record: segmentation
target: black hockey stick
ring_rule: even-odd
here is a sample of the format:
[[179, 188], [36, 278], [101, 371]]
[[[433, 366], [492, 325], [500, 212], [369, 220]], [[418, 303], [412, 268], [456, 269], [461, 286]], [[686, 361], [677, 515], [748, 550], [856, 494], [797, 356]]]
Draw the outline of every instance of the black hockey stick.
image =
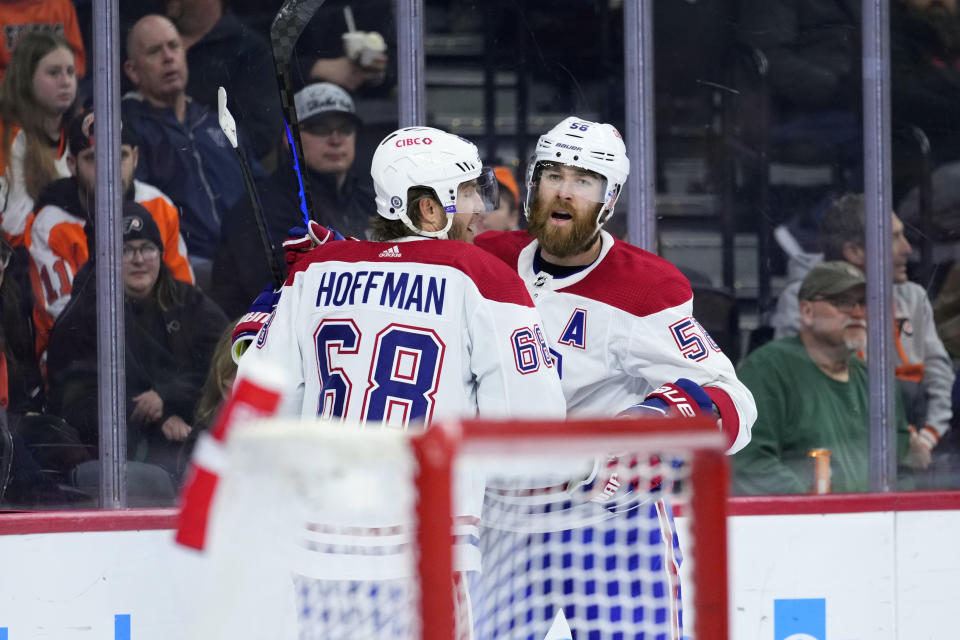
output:
[[244, 149], [239, 146], [235, 121], [227, 106], [227, 97], [225, 89], [221, 86], [218, 90], [218, 118], [220, 127], [237, 154], [245, 184], [251, 202], [253, 213], [261, 240], [263, 244], [275, 289], [282, 287], [285, 280], [282, 269], [279, 264], [270, 239], [262, 206]]
[[293, 155], [294, 169], [299, 180], [301, 206], [305, 224], [312, 218], [313, 209], [308, 187], [304, 180], [300, 164], [303, 157], [303, 150], [298, 118], [296, 113], [291, 68], [293, 50], [300, 35], [324, 0], [286, 0], [277, 13], [272, 23], [270, 31], [271, 46], [282, 107], [286, 123], [286, 133]]

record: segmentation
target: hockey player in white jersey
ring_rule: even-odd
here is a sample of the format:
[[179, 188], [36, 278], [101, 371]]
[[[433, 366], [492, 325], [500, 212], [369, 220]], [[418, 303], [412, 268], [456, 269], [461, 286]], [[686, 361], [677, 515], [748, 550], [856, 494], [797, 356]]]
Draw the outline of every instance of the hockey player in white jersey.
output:
[[[738, 381], [732, 364], [692, 315], [692, 293], [688, 281], [666, 260], [614, 238], [602, 228], [612, 214], [630, 168], [622, 139], [615, 126], [569, 117], [539, 139], [529, 172], [525, 212], [529, 222], [527, 231], [489, 232], [477, 236], [475, 244], [499, 257], [522, 277], [542, 317], [566, 398], [568, 414], [581, 416], [714, 414], [729, 443], [730, 454], [747, 444], [757, 411], [750, 392]], [[632, 584], [621, 584], [617, 596], [556, 591], [564, 576], [561, 570], [551, 568], [533, 588], [547, 591], [567, 608], [566, 614], [577, 637], [611, 638], [619, 631], [629, 638], [638, 618], [663, 620], [664, 638], [679, 638], [681, 622], [677, 568], [680, 558], [669, 507], [654, 499], [648, 512], [652, 538], [645, 531], [636, 539], [649, 541], [649, 547], [640, 551], [660, 558], [660, 570], [652, 576], [645, 592], [663, 594], [646, 612], [638, 599], [631, 600]], [[530, 630], [541, 635], [550, 622], [539, 610], [530, 612], [530, 619], [541, 617]], [[586, 556], [596, 550], [573, 544], [562, 551]], [[663, 558], [661, 544], [673, 541], [674, 558]], [[618, 525], [615, 518], [599, 527], [609, 536]], [[476, 619], [484, 620], [481, 606]], [[559, 568], [555, 560], [544, 565]], [[585, 559], [574, 557], [574, 566]]]
[[559, 381], [544, 338], [540, 320], [523, 282], [500, 261], [471, 245], [447, 238], [470, 239], [472, 219], [485, 211], [484, 188], [496, 184], [491, 172], [484, 173], [476, 146], [463, 139], [434, 128], [412, 127], [391, 133], [378, 146], [371, 164], [379, 221], [374, 223], [374, 235], [387, 242], [332, 242], [313, 249], [292, 265], [273, 314], [239, 362], [239, 376], [267, 361], [283, 364], [293, 377], [292, 393], [286, 395], [280, 414], [359, 422], [402, 429], [444, 417], [564, 417], [564, 405]]
[[[411, 429], [445, 418], [475, 417], [490, 418], [518, 417], [563, 419], [566, 410], [562, 391], [534, 304], [518, 275], [493, 256], [459, 239], [470, 239], [472, 220], [497, 202], [483, 193], [496, 179], [482, 167], [476, 146], [463, 139], [433, 128], [411, 126], [388, 135], [376, 148], [371, 167], [379, 219], [373, 223], [374, 241], [348, 241], [324, 243], [301, 255], [291, 266], [273, 312], [238, 362], [238, 380], [269, 366], [282, 366], [290, 377], [277, 414], [382, 428]], [[367, 621], [350, 625], [355, 637], [385, 637], [363, 624], [408, 614], [409, 601], [388, 596], [393, 588], [369, 577], [388, 565], [384, 556], [373, 554], [366, 565], [353, 549], [352, 566], [364, 579], [350, 581], [297, 579], [298, 609], [303, 617], [300, 638], [334, 637], [327, 632], [350, 616]], [[457, 571], [468, 572], [480, 569], [475, 543], [483, 485], [476, 481], [470, 494], [455, 519]], [[391, 527], [372, 528], [357, 549], [378, 548], [371, 541]], [[333, 612], [331, 603], [340, 600], [353, 602], [347, 611]], [[469, 615], [462, 615], [463, 637], [469, 637]], [[377, 612], [374, 617], [357, 614], [366, 608]], [[466, 582], [458, 581], [462, 600]]]
[[[750, 392], [738, 380], [729, 360], [692, 315], [692, 291], [686, 278], [666, 260], [615, 238], [601, 228], [613, 213], [614, 205], [630, 170], [621, 136], [614, 126], [569, 117], [539, 139], [529, 175], [525, 210], [528, 220], [528, 231], [488, 232], [476, 237], [476, 245], [496, 255], [517, 272], [525, 282], [544, 321], [559, 370], [570, 415], [612, 415], [643, 402], [659, 387], [685, 377], [704, 390], [734, 453], [746, 444], [756, 411]], [[672, 409], [678, 405], [669, 399], [679, 394], [657, 394]]]

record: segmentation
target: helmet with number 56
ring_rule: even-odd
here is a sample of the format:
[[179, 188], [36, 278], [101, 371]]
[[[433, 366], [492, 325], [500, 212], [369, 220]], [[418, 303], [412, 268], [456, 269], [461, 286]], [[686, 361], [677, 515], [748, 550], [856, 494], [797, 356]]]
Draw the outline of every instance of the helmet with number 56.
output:
[[613, 125], [588, 121], [577, 117], [568, 117], [539, 138], [527, 176], [527, 195], [524, 208], [525, 215], [529, 218], [531, 208], [536, 196], [544, 170], [560, 165], [575, 167], [599, 175], [604, 183], [601, 190], [581, 190], [575, 194], [590, 199], [601, 205], [598, 209], [596, 222], [598, 229], [613, 212], [615, 203], [628, 177], [630, 164], [621, 134]]
[[[478, 195], [481, 202], [460, 203], [462, 209], [468, 205], [479, 213], [496, 208], [496, 201], [490, 202], [491, 195], [486, 189], [492, 184], [495, 189], [496, 181], [491, 170], [482, 166], [477, 147], [463, 138], [432, 127], [407, 127], [391, 133], [382, 140], [375, 151], [371, 164], [371, 172], [375, 189], [377, 213], [388, 220], [400, 220], [415, 234], [430, 237], [445, 238], [452, 224], [453, 216], [458, 210], [458, 196], [464, 192], [460, 185], [476, 181], [478, 187], [469, 193]], [[447, 213], [446, 227], [438, 231], [423, 231], [413, 223], [408, 207], [408, 191], [415, 187], [430, 188]]]

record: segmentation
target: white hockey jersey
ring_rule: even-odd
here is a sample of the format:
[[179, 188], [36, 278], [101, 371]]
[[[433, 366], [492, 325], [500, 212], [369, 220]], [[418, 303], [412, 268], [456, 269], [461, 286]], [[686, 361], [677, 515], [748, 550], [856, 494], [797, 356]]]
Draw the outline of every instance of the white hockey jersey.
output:
[[538, 245], [525, 231], [483, 233], [475, 239], [476, 245], [496, 255], [520, 274], [540, 312], [566, 397], [568, 414], [575, 415], [612, 415], [640, 401], [660, 385], [685, 377], [703, 386], [720, 412], [722, 426], [730, 444], [729, 454], [749, 443], [750, 429], [756, 417], [756, 407], [751, 393], [737, 378], [731, 362], [692, 315], [692, 291], [686, 278], [666, 260], [616, 239], [603, 230], [601, 254], [593, 264], [569, 276], [556, 278], [533, 267]]
[[279, 415], [294, 415], [402, 428], [447, 417], [501, 417], [564, 418], [565, 408], [561, 386], [545, 341], [538, 314], [521, 280], [498, 260], [471, 245], [453, 241], [427, 241], [412, 238], [389, 243], [337, 242], [318, 247], [299, 260], [291, 269], [276, 308], [238, 364], [241, 375], [268, 362], [279, 363], [292, 374], [294, 392], [286, 394]]

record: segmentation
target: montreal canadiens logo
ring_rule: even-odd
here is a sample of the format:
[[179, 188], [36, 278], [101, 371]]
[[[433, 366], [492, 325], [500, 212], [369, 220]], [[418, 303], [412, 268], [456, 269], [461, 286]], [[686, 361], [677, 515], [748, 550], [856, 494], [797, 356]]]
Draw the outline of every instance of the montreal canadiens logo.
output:
[[268, 318], [258, 333], [256, 340], [256, 348], [261, 349], [264, 345], [272, 322], [276, 313], [276, 308], [270, 314]]
[[391, 199], [391, 205], [395, 208], [399, 208], [402, 204], [402, 200], [401, 198], [397, 196], [393, 196]]
[[397, 140], [395, 144], [396, 148], [414, 145], [429, 145], [433, 142], [431, 138], [427, 137], [415, 137], [413, 138], [402, 138]]

